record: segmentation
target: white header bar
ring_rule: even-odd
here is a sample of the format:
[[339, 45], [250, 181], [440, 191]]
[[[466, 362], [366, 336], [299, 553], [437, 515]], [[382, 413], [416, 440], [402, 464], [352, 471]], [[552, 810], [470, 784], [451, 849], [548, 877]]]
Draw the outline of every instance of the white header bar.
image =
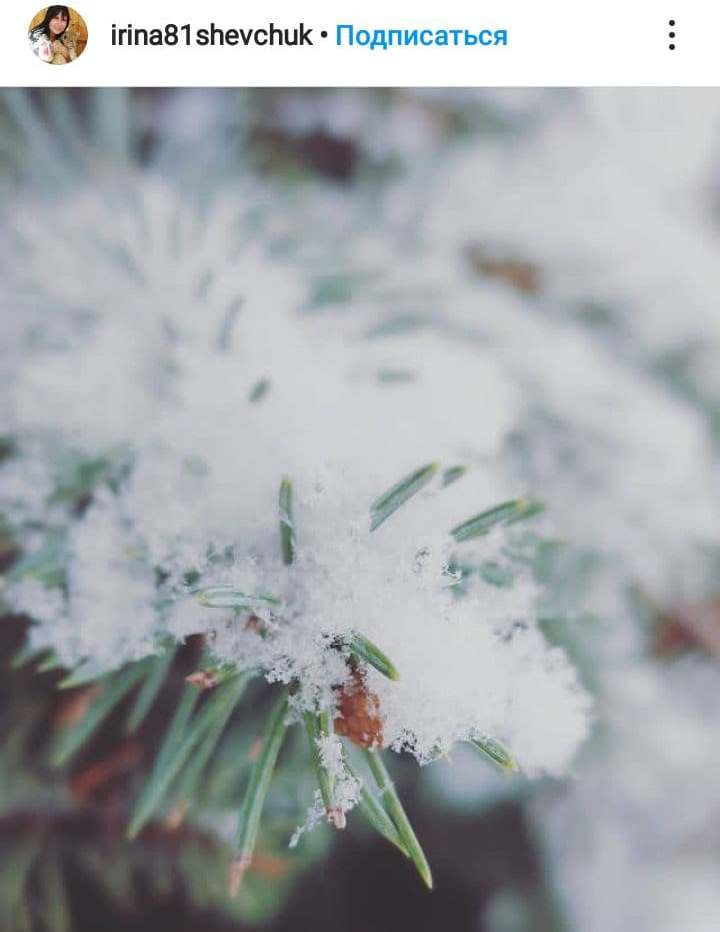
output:
[[88, 40], [84, 53], [66, 65], [48, 64], [32, 53], [27, 36], [29, 23], [39, 9], [32, 0], [6, 0], [0, 78], [2, 86], [593, 86], [622, 85], [720, 85], [720, 5], [706, 0], [607, 0], [595, 4], [561, 0], [541, 4], [534, 0], [497, 0], [485, 3], [450, 0], [437, 4], [391, 4], [313, 0], [303, 3], [280, 0], [270, 4], [231, 3], [227, 0], [120, 0], [72, 0], [87, 24]]

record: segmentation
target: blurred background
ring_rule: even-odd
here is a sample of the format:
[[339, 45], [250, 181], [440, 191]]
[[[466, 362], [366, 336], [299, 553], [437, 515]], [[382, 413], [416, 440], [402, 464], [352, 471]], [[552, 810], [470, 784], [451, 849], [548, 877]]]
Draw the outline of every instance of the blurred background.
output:
[[[238, 899], [225, 896], [226, 826], [232, 794], [219, 773], [204, 789], [207, 807], [198, 817], [157, 821], [132, 844], [123, 837], [129, 796], [141, 780], [185, 674], [193, 668], [192, 644], [176, 660], [160, 700], [135, 737], [112, 715], [72, 765], [58, 769], [47, 763], [47, 736], [81, 714], [85, 693], [56, 691], [63, 672], [18, 661], [31, 618], [8, 611], [0, 622], [0, 924], [2, 930], [238, 929], [457, 930], [484, 932], [706, 932], [720, 928], [720, 750], [720, 607], [717, 456], [720, 437], [720, 94], [713, 90], [332, 90], [7, 90], [0, 99], [0, 185], [3, 207], [3, 379], [12, 386], [22, 341], [51, 324], [54, 291], [31, 287], [16, 271], [32, 245], [17, 219], [39, 204], [45, 237], [60, 237], [88, 189], [109, 194], [129, 179], [159, 179], [199, 208], [238, 183], [254, 194], [253, 210], [269, 210], [273, 248], [302, 256], [313, 307], [350, 316], [367, 301], [381, 307], [385, 326], [437, 330], [446, 339], [487, 346], [520, 387], [523, 411], [502, 445], [506, 469], [542, 492], [571, 551], [548, 544], [536, 572], [545, 592], [542, 625], [546, 636], [569, 653], [596, 702], [593, 730], [568, 779], [508, 780], [465, 750], [425, 768], [401, 758], [394, 773], [435, 874], [435, 891], [425, 892], [409, 864], [354, 819], [341, 837], [322, 824], [290, 851], [286, 839], [301, 819], [312, 774], [292, 744], [272, 792], [256, 860]], [[6, 513], [0, 545], [1, 572], [10, 574], [20, 559]], [[0, 411], [8, 424], [0, 455], [10, 457], [14, 433], [9, 390]], [[255, 734], [247, 725], [232, 740], [247, 751]]]

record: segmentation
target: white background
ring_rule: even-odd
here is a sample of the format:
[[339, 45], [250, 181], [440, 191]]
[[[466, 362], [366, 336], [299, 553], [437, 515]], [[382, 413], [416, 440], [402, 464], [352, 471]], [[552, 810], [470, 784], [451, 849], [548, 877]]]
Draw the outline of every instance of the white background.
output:
[[[720, 5], [710, 0], [603, 0], [597, 3], [568, 0], [540, 3], [535, 0], [502, 0], [490, 3], [444, 1], [436, 4], [412, 5], [408, 2], [387, 3], [278, 0], [271, 4], [248, 4], [220, 0], [74, 0], [89, 29], [89, 45], [81, 58], [65, 67], [45, 64], [31, 54], [26, 40], [29, 22], [38, 9], [33, 1], [4, 0], [3, 54], [0, 58], [0, 84], [4, 86], [383, 86], [720, 85]], [[262, 27], [271, 19], [280, 27], [293, 27], [301, 20], [313, 28], [315, 46], [302, 48], [260, 47], [112, 48], [110, 24], [158, 27], [170, 22], [191, 24], [194, 30], [214, 22], [223, 28]], [[352, 23], [358, 28], [428, 28], [509, 29], [509, 47], [432, 47], [380, 49], [336, 47], [335, 30], [337, 23]], [[676, 40], [668, 39], [670, 18], [676, 19]], [[328, 29], [329, 39], [320, 40], [320, 29]], [[677, 50], [667, 50], [673, 40]]]

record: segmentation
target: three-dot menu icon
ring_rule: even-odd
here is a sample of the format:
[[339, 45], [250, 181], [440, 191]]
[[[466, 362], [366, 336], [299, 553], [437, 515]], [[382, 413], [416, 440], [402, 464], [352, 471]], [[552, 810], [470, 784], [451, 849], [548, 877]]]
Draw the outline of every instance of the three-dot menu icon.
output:
[[671, 19], [667, 22], [671, 30], [669, 31], [668, 36], [671, 41], [668, 46], [669, 50], [675, 50], [676, 46], [674, 41], [676, 37], [675, 29], [676, 23], [675, 19]]

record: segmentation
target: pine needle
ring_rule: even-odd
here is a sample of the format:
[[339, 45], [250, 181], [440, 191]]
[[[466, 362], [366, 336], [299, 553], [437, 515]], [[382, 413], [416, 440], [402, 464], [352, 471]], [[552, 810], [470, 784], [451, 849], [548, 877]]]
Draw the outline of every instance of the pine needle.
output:
[[337, 829], [344, 829], [346, 824], [345, 814], [341, 808], [336, 805], [334, 793], [335, 783], [335, 777], [324, 764], [319, 745], [319, 741], [330, 736], [332, 732], [332, 718], [329, 712], [325, 711], [319, 713], [305, 712], [304, 719], [312, 761], [314, 766], [322, 799], [328, 819]]
[[447, 487], [462, 477], [467, 471], [467, 467], [465, 466], [457, 465], [446, 469], [443, 471], [442, 482], [443, 487]]
[[403, 478], [372, 503], [370, 515], [371, 521], [369, 530], [374, 531], [399, 508], [426, 485], [438, 471], [439, 463], [431, 463], [417, 470]]
[[[368, 788], [365, 782], [361, 782], [361, 787], [358, 807], [365, 817], [370, 826], [382, 836], [401, 851], [406, 858], [411, 856], [403, 844], [392, 820], [378, 799]], [[346, 760], [345, 765], [349, 773], [357, 779], [349, 763]]]
[[176, 653], [176, 647], [167, 650], [161, 655], [152, 659], [149, 672], [144, 681], [138, 693], [126, 723], [126, 732], [131, 733], [136, 731], [144, 721], [160, 690]]
[[41, 872], [42, 877], [41, 884], [42, 895], [38, 910], [43, 920], [44, 927], [50, 932], [70, 932], [72, 926], [70, 906], [61, 865], [57, 857], [52, 856], [44, 860]]
[[432, 874], [426, 858], [402, 805], [393, 783], [379, 753], [372, 750], [363, 749], [363, 753], [375, 780], [388, 813], [392, 819], [402, 843], [416, 867], [421, 877], [430, 890], [433, 886]]
[[176, 758], [183, 743], [183, 739], [187, 724], [199, 695], [197, 691], [190, 686], [186, 686], [161, 746], [149, 778], [135, 806], [127, 832], [129, 838], [134, 838], [154, 812], [177, 770], [171, 773], [172, 763]]
[[296, 545], [292, 506], [293, 491], [291, 482], [286, 476], [281, 482], [279, 494], [280, 529], [281, 549], [284, 565], [291, 565], [295, 559]]
[[20, 669], [28, 664], [35, 659], [40, 658], [43, 654], [47, 652], [47, 648], [40, 648], [25, 644], [12, 656], [10, 663], [11, 669]]
[[278, 605], [280, 600], [269, 594], [252, 595], [245, 593], [230, 585], [218, 585], [196, 591], [197, 600], [205, 607], [217, 608], [254, 609]]
[[36, 664], [36, 671], [39, 673], [43, 673], [62, 668], [63, 664], [62, 663], [55, 653], [50, 653], [47, 657]]
[[518, 773], [520, 769], [516, 761], [504, 745], [496, 739], [489, 737], [483, 737], [470, 739], [470, 744], [479, 751], [502, 771], [506, 774]]
[[268, 719], [261, 749], [252, 770], [239, 815], [236, 843], [238, 853], [231, 866], [229, 877], [229, 892], [231, 896], [235, 895], [245, 872], [251, 862], [257, 838], [262, 811], [279, 753], [287, 729], [288, 693], [284, 691], [273, 707]]
[[[219, 721], [225, 722], [239, 701], [250, 679], [250, 674], [245, 673], [228, 680], [212, 692], [195, 716], [191, 719], [192, 712], [199, 694], [193, 686], [186, 686], [149, 778], [136, 804], [127, 832], [129, 838], [134, 838], [159, 808], [173, 783], [194, 750], [201, 742], [209, 731], [216, 727]], [[222, 729], [217, 730], [218, 741]]]
[[488, 534], [493, 527], [500, 525], [509, 525], [518, 521], [528, 519], [543, 512], [546, 508], [542, 503], [528, 499], [516, 499], [502, 503], [476, 515], [455, 527], [450, 533], [456, 542], [462, 542]]
[[58, 689], [68, 689], [86, 685], [95, 682], [103, 677], [103, 673], [96, 662], [92, 660], [88, 660], [83, 662], [68, 675], [59, 682]]
[[392, 680], [398, 680], [400, 675], [397, 669], [389, 657], [367, 638], [358, 634], [354, 634], [347, 643], [351, 653], [368, 663], [389, 679]]
[[257, 381], [250, 392], [248, 400], [252, 403], [256, 403], [262, 400], [266, 395], [270, 389], [271, 383], [269, 379], [264, 378]]
[[53, 764], [57, 766], [64, 765], [89, 739], [95, 731], [123, 699], [136, 685], [148, 668], [141, 662], [131, 664], [114, 674], [108, 676], [98, 684], [101, 688], [101, 692], [80, 721], [59, 736], [52, 758]]
[[195, 750], [186, 766], [180, 775], [177, 790], [177, 797], [181, 803], [186, 803], [191, 800], [208, 762], [218, 745], [229, 720], [250, 677], [246, 677], [242, 682], [238, 681], [236, 687], [230, 690], [226, 701], [222, 696], [216, 700], [217, 705], [210, 717], [212, 720], [205, 730], [204, 737], [200, 737], [199, 742], [193, 742]]

